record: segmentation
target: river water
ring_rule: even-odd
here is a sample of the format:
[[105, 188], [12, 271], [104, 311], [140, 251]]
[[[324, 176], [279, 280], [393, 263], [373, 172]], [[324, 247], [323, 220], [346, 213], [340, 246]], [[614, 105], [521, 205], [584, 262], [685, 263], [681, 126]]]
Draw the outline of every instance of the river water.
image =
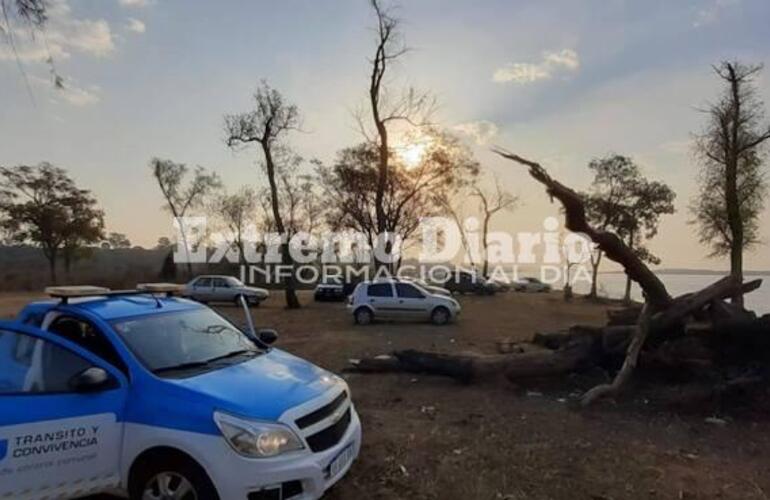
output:
[[[720, 275], [684, 274], [670, 274], [660, 273], [659, 277], [664, 283], [671, 294], [675, 296], [699, 290], [720, 279]], [[745, 304], [748, 309], [756, 312], [760, 315], [770, 313], [770, 276], [759, 276], [745, 275], [745, 281], [759, 278], [764, 280], [761, 288], [747, 295], [745, 299]], [[599, 285], [599, 294], [604, 297], [615, 298], [622, 298], [625, 291], [626, 275], [621, 273], [600, 273], [598, 281]], [[581, 280], [576, 282], [574, 287], [575, 293], [589, 293], [590, 285]], [[633, 284], [632, 291], [632, 298], [642, 301], [642, 295], [638, 285]]]

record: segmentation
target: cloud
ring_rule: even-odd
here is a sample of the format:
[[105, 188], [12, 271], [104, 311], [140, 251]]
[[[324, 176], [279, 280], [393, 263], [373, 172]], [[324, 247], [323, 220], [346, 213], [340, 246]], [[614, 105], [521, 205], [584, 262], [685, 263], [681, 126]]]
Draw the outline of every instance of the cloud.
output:
[[545, 51], [542, 55], [542, 60], [536, 63], [510, 63], [496, 70], [493, 75], [493, 81], [500, 83], [514, 82], [522, 84], [551, 79], [556, 73], [571, 72], [576, 71], [580, 65], [579, 55], [573, 49], [564, 49], [557, 52]]
[[144, 7], [148, 6], [151, 2], [150, 0], [119, 0], [120, 5], [126, 7]]
[[724, 11], [739, 4], [741, 0], [710, 0], [706, 6], [696, 12], [695, 20], [693, 22], [693, 27], [698, 28], [715, 23], [720, 17]]
[[46, 29], [45, 36], [31, 36], [27, 29], [17, 26], [13, 31], [16, 48], [16, 54], [10, 44], [0, 42], [0, 61], [15, 60], [16, 56], [23, 62], [46, 62], [51, 56], [56, 60], [68, 59], [75, 53], [81, 53], [97, 57], [107, 56], [115, 50], [115, 45], [110, 27], [106, 20], [77, 19], [73, 17], [71, 8], [66, 0], [51, 0], [48, 14], [49, 20]]
[[96, 104], [101, 101], [101, 89], [97, 86], [80, 87], [75, 80], [67, 79], [63, 80], [63, 87], [56, 87], [50, 79], [44, 78], [34, 75], [30, 75], [28, 79], [31, 84], [41, 91], [49, 93], [51, 102], [57, 103], [66, 103], [78, 107], [82, 107]]
[[479, 145], [484, 145], [489, 143], [492, 139], [498, 135], [499, 129], [495, 123], [489, 121], [482, 120], [478, 121], [462, 123], [454, 126], [453, 129], [462, 134], [470, 137]]
[[146, 31], [146, 27], [145, 23], [137, 19], [129, 18], [129, 19], [126, 25], [126, 29], [135, 33], [143, 33]]

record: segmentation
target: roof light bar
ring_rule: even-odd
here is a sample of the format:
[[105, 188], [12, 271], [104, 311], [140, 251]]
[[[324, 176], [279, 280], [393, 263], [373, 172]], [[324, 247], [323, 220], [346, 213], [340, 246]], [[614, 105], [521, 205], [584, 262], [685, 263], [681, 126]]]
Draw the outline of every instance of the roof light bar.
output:
[[59, 286], [49, 287], [44, 290], [46, 294], [53, 298], [59, 298], [63, 299], [85, 297], [89, 297], [105, 295], [111, 293], [111, 289], [103, 287], [91, 286], [86, 285], [84, 286]]
[[92, 297], [111, 297], [135, 295], [150, 295], [154, 297], [157, 294], [165, 294], [168, 296], [183, 292], [184, 286], [171, 283], [147, 283], [137, 285], [136, 289], [130, 290], [119, 290], [115, 291], [108, 288], [87, 285], [69, 286], [61, 286], [49, 287], [45, 289], [45, 293], [53, 298], [61, 299], [62, 303], [66, 304], [70, 299]]
[[168, 294], [179, 293], [184, 289], [184, 286], [182, 285], [171, 283], [145, 283], [136, 285], [137, 290], [149, 293], [164, 293]]

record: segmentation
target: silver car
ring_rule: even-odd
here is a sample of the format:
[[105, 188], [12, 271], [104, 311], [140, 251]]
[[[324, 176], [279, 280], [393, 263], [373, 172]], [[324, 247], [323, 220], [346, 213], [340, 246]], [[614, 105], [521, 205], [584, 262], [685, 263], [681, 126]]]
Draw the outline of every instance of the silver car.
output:
[[348, 308], [357, 324], [366, 325], [377, 319], [397, 319], [428, 320], [437, 325], [444, 325], [457, 318], [461, 310], [460, 304], [453, 298], [444, 295], [434, 294], [414, 283], [395, 280], [379, 280], [371, 282], [363, 282], [358, 285], [349, 300]]
[[190, 298], [203, 303], [214, 302], [232, 302], [238, 304], [240, 303], [240, 298], [244, 297], [250, 305], [258, 306], [260, 303], [268, 298], [269, 294], [267, 290], [260, 288], [247, 286], [239, 280], [231, 276], [219, 275], [207, 275], [196, 277], [185, 286], [183, 296]]

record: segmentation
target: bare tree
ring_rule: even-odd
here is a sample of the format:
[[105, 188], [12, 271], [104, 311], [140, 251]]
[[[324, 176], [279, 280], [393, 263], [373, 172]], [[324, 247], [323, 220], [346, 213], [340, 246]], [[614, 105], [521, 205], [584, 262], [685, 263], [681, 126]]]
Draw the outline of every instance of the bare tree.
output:
[[375, 245], [377, 236], [384, 232], [395, 235], [405, 242], [413, 235], [419, 226], [420, 218], [444, 213], [443, 204], [459, 189], [467, 187], [472, 184], [479, 172], [479, 166], [468, 147], [452, 135], [442, 131], [430, 130], [426, 134], [425, 148], [417, 164], [407, 165], [391, 149], [390, 170], [382, 202], [384, 228], [380, 230], [376, 197], [379, 174], [379, 153], [377, 145], [366, 142], [340, 152], [334, 165], [328, 169], [318, 169], [328, 198], [334, 202], [327, 213], [328, 224], [333, 228], [350, 227], [367, 235], [371, 246]]
[[252, 188], [244, 187], [237, 192], [233, 194], [224, 193], [213, 201], [213, 211], [218, 214], [222, 222], [232, 236], [232, 243], [237, 250], [240, 265], [246, 264], [245, 251], [245, 234], [248, 222], [253, 220], [256, 211], [257, 203], [257, 194]]
[[[388, 127], [391, 122], [404, 121], [413, 125], [424, 124], [434, 105], [433, 99], [426, 93], [417, 92], [414, 88], [409, 88], [395, 95], [386, 85], [385, 78], [392, 64], [408, 52], [400, 34], [400, 21], [384, 8], [380, 0], [371, 0], [371, 5], [376, 17], [376, 44], [374, 56], [370, 61], [371, 69], [369, 81], [369, 100], [372, 120], [376, 130], [376, 139], [378, 155], [377, 174], [374, 203], [377, 229], [377, 233], [386, 233], [388, 224], [385, 204], [390, 172], [391, 148]], [[369, 139], [363, 119], [359, 115], [358, 120], [362, 133]]]
[[[19, 21], [27, 27], [33, 35], [36, 30], [41, 31], [40, 36], [45, 36], [43, 30], [48, 20], [49, 0], [0, 0], [0, 35], [3, 35], [14, 54], [18, 68], [25, 82], [28, 91], [34, 102], [32, 90], [25, 70], [18, 52], [14, 21]], [[64, 79], [57, 71], [53, 57], [46, 42], [44, 49], [48, 52], [46, 62], [49, 67], [49, 71], [52, 77], [54, 88], [59, 89], [64, 89]]]
[[[225, 116], [226, 144], [232, 149], [256, 143], [260, 146], [263, 156], [263, 164], [269, 186], [272, 219], [278, 233], [286, 236], [286, 228], [280, 207], [279, 192], [279, 182], [281, 165], [277, 163], [276, 155], [283, 146], [282, 142], [290, 131], [299, 130], [300, 120], [298, 108], [294, 105], [286, 102], [279, 91], [269, 86], [267, 82], [263, 81], [253, 96], [255, 107], [249, 112]], [[292, 272], [286, 283], [285, 291], [287, 307], [291, 309], [299, 308], [300, 304], [295, 291], [295, 279]], [[281, 246], [282, 265], [294, 265], [287, 243], [283, 242]]]
[[[761, 169], [765, 156], [764, 146], [770, 138], [770, 124], [764, 122], [764, 105], [757, 95], [755, 80], [762, 67], [758, 65], [745, 65], [739, 62], [723, 62], [713, 69], [726, 86], [718, 102], [708, 108], [709, 121], [703, 133], [697, 137], [695, 151], [701, 162], [700, 192], [691, 207], [699, 232], [701, 242], [710, 246], [712, 256], [730, 255], [731, 275], [740, 281], [743, 276], [743, 253], [759, 242], [759, 220], [767, 190], [767, 185]], [[735, 295], [733, 302], [743, 305], [743, 295]]]
[[157, 182], [166, 202], [166, 209], [170, 211], [178, 225], [183, 247], [186, 257], [186, 264], [189, 277], [193, 275], [190, 253], [190, 247], [185, 220], [189, 210], [196, 208], [202, 205], [206, 197], [221, 186], [220, 180], [216, 173], [208, 173], [201, 167], [196, 167], [192, 179], [187, 186], [183, 185], [189, 169], [187, 165], [157, 158], [153, 158], [150, 163], [153, 176]]
[[475, 185], [471, 194], [479, 200], [482, 217], [482, 242], [484, 257], [482, 272], [483, 277], [488, 277], [488, 269], [489, 263], [488, 248], [489, 242], [488, 240], [489, 228], [491, 220], [496, 214], [502, 211], [511, 211], [515, 209], [518, 203], [518, 198], [503, 188], [499, 178], [494, 177], [494, 189], [488, 190]]
[[474, 258], [475, 252], [471, 247], [463, 223], [466, 218], [463, 208], [465, 200], [472, 195], [472, 188], [468, 188], [452, 194], [446, 193], [437, 197], [437, 201], [443, 212], [451, 218], [458, 230], [462, 246], [468, 258], [470, 266], [475, 269], [476, 265]]

